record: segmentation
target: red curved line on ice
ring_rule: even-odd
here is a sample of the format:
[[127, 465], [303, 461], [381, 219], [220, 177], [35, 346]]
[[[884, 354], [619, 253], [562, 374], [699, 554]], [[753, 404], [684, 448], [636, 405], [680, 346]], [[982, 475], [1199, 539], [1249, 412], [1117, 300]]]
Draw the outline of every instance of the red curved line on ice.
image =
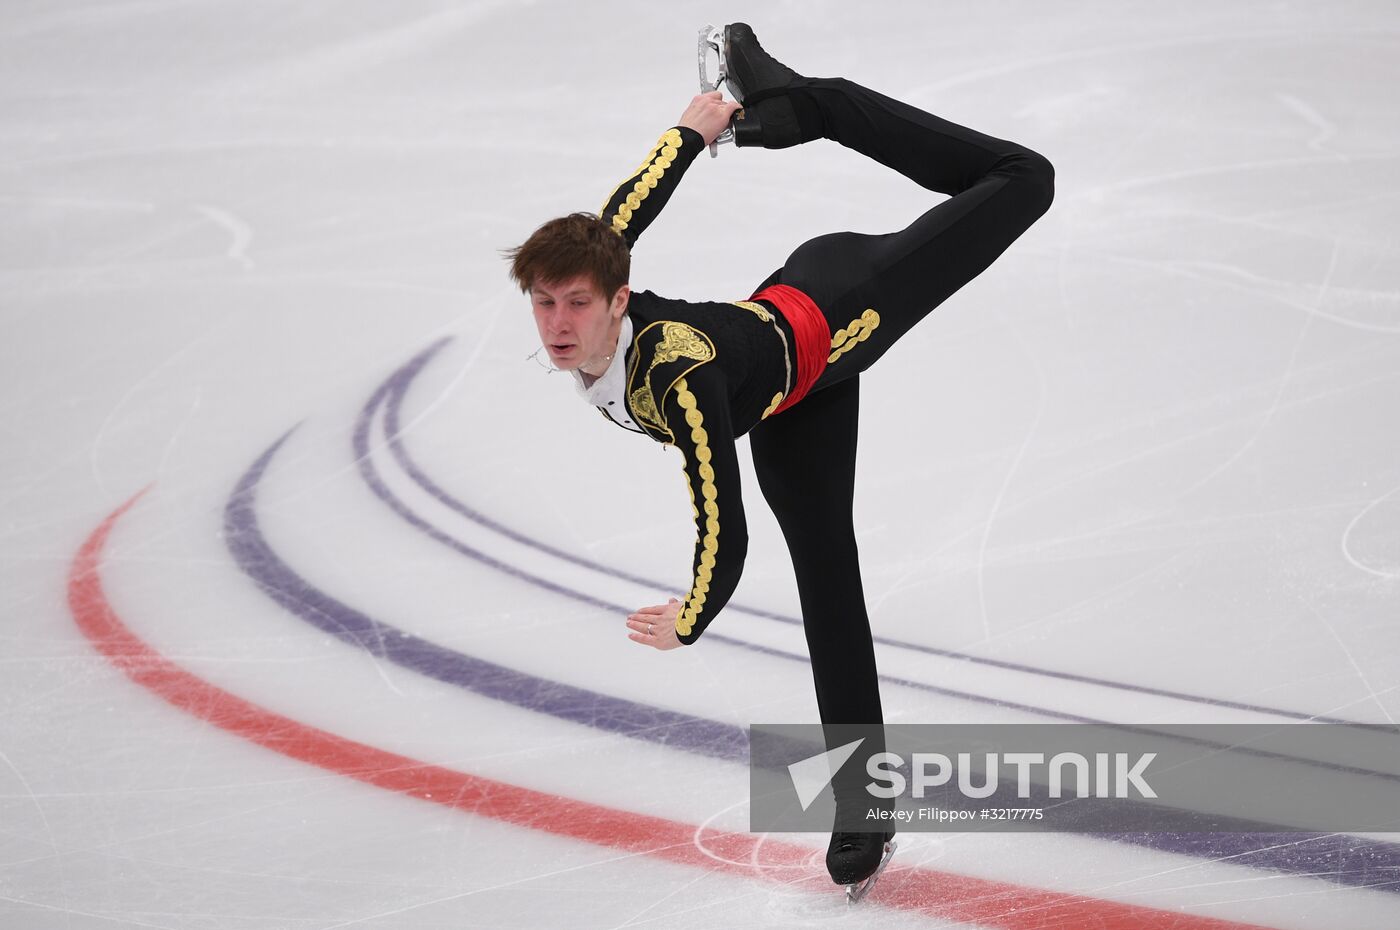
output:
[[[119, 518], [143, 495], [142, 491], [106, 518], [84, 543], [73, 560], [68, 585], [69, 606], [78, 625], [95, 647], [134, 681], [185, 712], [274, 751], [356, 780], [462, 811], [557, 835], [678, 863], [791, 885], [810, 882], [827, 894], [837, 894], [826, 875], [815, 867], [813, 850], [747, 833], [706, 833], [702, 850], [694, 825], [593, 804], [424, 763], [341, 737], [267, 710], [203, 681], [155, 651], [122, 623], [107, 600], [99, 575], [105, 543]], [[871, 902], [951, 920], [1013, 930], [1045, 930], [1092, 927], [1107, 930], [1250, 930], [1250, 925], [1037, 889], [925, 869], [890, 869], [870, 897]]]

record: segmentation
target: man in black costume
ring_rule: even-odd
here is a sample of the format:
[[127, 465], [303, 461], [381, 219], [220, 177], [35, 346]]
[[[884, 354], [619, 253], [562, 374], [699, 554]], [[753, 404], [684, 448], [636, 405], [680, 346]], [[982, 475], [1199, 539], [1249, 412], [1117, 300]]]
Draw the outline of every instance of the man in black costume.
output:
[[[531, 296], [537, 328], [554, 365], [574, 373], [580, 394], [617, 425], [681, 449], [696, 525], [691, 588], [685, 599], [638, 610], [627, 619], [633, 641], [663, 650], [694, 643], [727, 602], [740, 577], [748, 543], [734, 440], [747, 432], [759, 485], [784, 534], [793, 561], [822, 723], [883, 725], [883, 717], [852, 519], [860, 374], [924, 316], [982, 271], [1049, 208], [1055, 174], [1047, 158], [1021, 145], [977, 133], [841, 78], [804, 78], [765, 53], [747, 24], [732, 24], [723, 33], [729, 88], [740, 104], [726, 103], [719, 91], [699, 95], [595, 216], [580, 213], [546, 223], [512, 254], [513, 279]], [[878, 236], [836, 231], [804, 242], [746, 301], [694, 304], [628, 288], [631, 247], [659, 213], [695, 157], [729, 126], [739, 147], [785, 148], [825, 137], [861, 153], [933, 192], [950, 195], [903, 229]], [[834, 881], [849, 885], [872, 876], [893, 833], [887, 825], [861, 830], [840, 811], [867, 808], [851, 778], [837, 778], [838, 820], [826, 861]]]

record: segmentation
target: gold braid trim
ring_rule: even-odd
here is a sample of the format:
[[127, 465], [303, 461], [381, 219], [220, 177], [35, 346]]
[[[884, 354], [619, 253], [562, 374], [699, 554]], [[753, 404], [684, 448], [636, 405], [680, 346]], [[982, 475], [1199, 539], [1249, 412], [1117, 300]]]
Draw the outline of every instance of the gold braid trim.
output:
[[767, 308], [755, 302], [747, 301], [733, 301], [735, 306], [749, 311], [756, 315], [760, 320], [771, 325], [782, 341], [784, 361], [786, 372], [784, 384], [784, 391], [776, 393], [767, 408], [763, 412], [760, 419], [765, 419], [773, 413], [784, 399], [786, 391], [790, 390], [792, 385], [791, 360], [788, 350], [787, 338], [776, 322], [774, 316]]
[[[686, 424], [691, 427], [691, 438], [694, 443], [703, 500], [703, 510], [706, 516], [705, 531], [701, 545], [702, 550], [692, 589], [677, 616], [676, 629], [679, 634], [688, 636], [702, 611], [712, 577], [718, 545], [719, 526], [716, 488], [707, 433], [703, 426], [703, 416], [698, 409], [695, 395], [689, 390], [686, 379], [676, 381], [677, 401], [685, 413]], [[698, 521], [700, 511], [695, 508], [694, 489], [687, 473], [687, 485], [690, 490], [693, 510]]]
[[665, 143], [667, 136], [665, 133], [662, 137], [648, 153], [639, 167], [630, 174], [627, 179], [617, 185], [609, 195], [599, 213], [601, 218], [605, 213], [609, 204], [617, 192], [628, 179], [634, 177], [644, 169]]
[[[659, 401], [653, 392], [650, 379], [652, 371], [660, 365], [674, 362], [683, 358], [702, 364], [715, 358], [715, 348], [703, 332], [678, 321], [657, 321], [644, 328], [634, 340], [634, 346], [640, 345], [641, 336], [657, 326], [661, 326], [662, 337], [655, 347], [653, 357], [648, 368], [638, 376], [639, 351], [635, 352], [628, 376], [629, 398], [632, 411], [642, 426], [650, 426], [670, 434], [674, 438], [662, 412], [666, 391], [662, 392]], [[692, 365], [680, 377], [697, 366]]]
[[[632, 190], [618, 207], [612, 219], [612, 230], [620, 234], [626, 230], [634, 213], [655, 187], [678, 154], [683, 139], [679, 130], [674, 128], [664, 134], [632, 176], [641, 175], [634, 184]], [[623, 185], [621, 183], [611, 194], [600, 212], [600, 218]]]
[[755, 302], [747, 301], [736, 301], [732, 303], [736, 306], [754, 313], [763, 322], [768, 323], [773, 321], [773, 314], [761, 305]]
[[827, 360], [828, 364], [833, 363], [860, 342], [865, 341], [881, 322], [878, 313], [872, 309], [866, 309], [862, 315], [834, 334], [831, 340], [832, 351]]

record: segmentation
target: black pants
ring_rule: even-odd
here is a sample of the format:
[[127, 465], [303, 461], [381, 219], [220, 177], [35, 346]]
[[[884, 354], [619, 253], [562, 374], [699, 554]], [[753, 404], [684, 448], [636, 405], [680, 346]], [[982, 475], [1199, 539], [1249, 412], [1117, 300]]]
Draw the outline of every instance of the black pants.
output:
[[1053, 168], [1044, 157], [1020, 145], [983, 135], [842, 79], [801, 79], [788, 90], [806, 138], [826, 137], [862, 153], [932, 191], [950, 195], [902, 230], [878, 236], [839, 232], [806, 241], [765, 284], [785, 283], [805, 291], [824, 312], [835, 342], [827, 369], [810, 394], [786, 412], [765, 420], [751, 432], [751, 448], [760, 486], [782, 529], [793, 560], [821, 718], [825, 724], [882, 724], [883, 719], [870, 626], [865, 606], [852, 519], [859, 399], [859, 374], [931, 310], [986, 268], [1049, 207], [1053, 194]]

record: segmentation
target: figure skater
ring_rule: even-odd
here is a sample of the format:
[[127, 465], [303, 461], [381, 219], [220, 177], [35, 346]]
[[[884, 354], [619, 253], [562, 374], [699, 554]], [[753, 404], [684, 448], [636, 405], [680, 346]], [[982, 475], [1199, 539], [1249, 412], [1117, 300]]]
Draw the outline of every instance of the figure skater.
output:
[[[860, 375], [927, 314], [991, 265], [1052, 203], [1054, 171], [1047, 158], [1021, 145], [981, 134], [841, 78], [808, 78], [765, 53], [749, 25], [725, 26], [722, 53], [731, 103], [718, 90], [695, 97], [598, 214], [575, 214], [547, 222], [510, 254], [512, 278], [530, 297], [538, 333], [554, 366], [574, 373], [579, 394], [614, 424], [681, 450], [696, 528], [691, 588], [683, 598], [637, 610], [626, 619], [632, 641], [661, 651], [695, 643], [730, 599], [745, 561], [747, 538], [735, 439], [748, 433], [759, 486], [782, 530], [793, 562], [822, 724], [884, 725], [872, 639], [863, 593], [852, 517]], [[629, 289], [630, 250], [660, 212], [695, 157], [729, 127], [738, 146], [780, 149], [826, 138], [855, 150], [933, 192], [949, 195], [903, 229], [879, 235], [834, 232], [805, 241], [746, 300], [696, 303]], [[893, 846], [889, 822], [862, 831], [839, 815], [855, 786], [836, 780], [838, 818], [826, 859], [833, 881], [855, 888], [874, 879]], [[907, 380], [907, 410], [916, 416], [922, 391], [916, 371]]]

